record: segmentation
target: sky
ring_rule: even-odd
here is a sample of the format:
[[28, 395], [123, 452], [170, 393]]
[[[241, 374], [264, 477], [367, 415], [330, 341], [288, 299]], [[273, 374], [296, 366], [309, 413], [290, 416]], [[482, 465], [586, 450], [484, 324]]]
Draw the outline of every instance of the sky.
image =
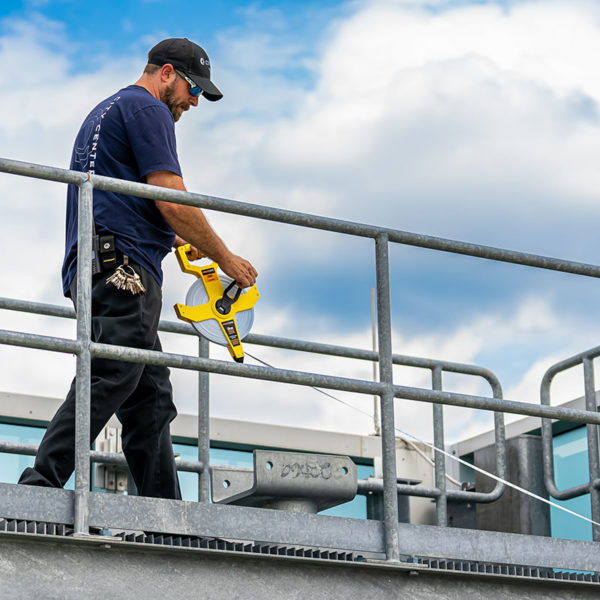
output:
[[[415, 0], [206, 2], [141, 0], [85, 4], [71, 0], [8, 1], [0, 9], [0, 156], [66, 168], [79, 123], [96, 103], [139, 78], [149, 48], [165, 37], [187, 37], [201, 44], [211, 57], [213, 79], [225, 95], [219, 103], [204, 102], [185, 114], [176, 126], [179, 156], [188, 190], [226, 198], [589, 263], [598, 263], [600, 103], [600, 3], [582, 0], [471, 1]], [[497, 374], [507, 399], [538, 403], [541, 375], [555, 362], [599, 344], [600, 283], [592, 279], [394, 244], [390, 249], [394, 353], [482, 365]], [[211, 212], [207, 217], [232, 250], [250, 259], [259, 271], [259, 299], [252, 332], [371, 349], [371, 289], [375, 284], [374, 243], [367, 240]], [[0, 270], [0, 296], [65, 305], [60, 283], [64, 228], [64, 185], [0, 174], [0, 196], [4, 202]], [[373, 420], [308, 388], [211, 376], [212, 416], [365, 434], [373, 433]], [[63, 397], [75, 370], [73, 357], [39, 351], [0, 347], [3, 391]], [[247, 346], [249, 352], [278, 367], [367, 379], [373, 377], [370, 363]], [[74, 337], [74, 323], [0, 310], [0, 328]], [[492, 416], [484, 411], [445, 409], [446, 440], [455, 442], [492, 427]], [[396, 400], [397, 426], [414, 435], [431, 440], [431, 405]], [[183, 301], [192, 279], [180, 271], [173, 256], [166, 257], [163, 318], [175, 320], [172, 304]], [[173, 371], [175, 397], [179, 412], [195, 413], [196, 374]], [[581, 369], [574, 369], [558, 377], [551, 393], [554, 405], [583, 394]], [[448, 390], [490, 395], [489, 387], [473, 377], [443, 376]], [[396, 384], [429, 388], [429, 373], [414, 369], [396, 368]], [[163, 345], [169, 352], [196, 353], [197, 340], [164, 334]], [[373, 409], [371, 397], [336, 392], [337, 397], [367, 413]], [[230, 360], [225, 349], [211, 344], [211, 357]]]

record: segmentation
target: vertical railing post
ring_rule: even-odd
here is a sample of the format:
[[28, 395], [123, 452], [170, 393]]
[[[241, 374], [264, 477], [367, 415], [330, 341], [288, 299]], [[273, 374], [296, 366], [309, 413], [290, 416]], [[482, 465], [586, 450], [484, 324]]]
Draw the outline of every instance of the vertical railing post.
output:
[[[209, 487], [210, 473], [209, 469], [210, 457], [210, 413], [209, 390], [209, 373], [204, 371], [198, 371], [198, 461], [204, 465], [204, 470], [199, 474], [198, 481], [198, 502], [209, 502]], [[202, 358], [209, 358], [209, 341], [200, 335], [198, 355]]]
[[[445, 455], [441, 452], [434, 451], [434, 473], [435, 487], [440, 491], [440, 495], [436, 499], [436, 524], [443, 527], [447, 527], [447, 501], [446, 478]], [[440, 404], [433, 404], [433, 424], [434, 448], [444, 451], [444, 439], [443, 406]], [[441, 366], [437, 365], [432, 368], [432, 389], [442, 391], [442, 371]]]
[[[542, 455], [544, 474], [544, 484], [550, 495], [555, 487], [554, 453], [552, 420], [549, 418], [541, 418], [542, 447]], [[540, 401], [541, 405], [549, 406], [551, 401], [550, 398], [550, 386], [552, 382], [552, 378], [548, 376], [548, 370], [542, 378], [540, 394]]]
[[[594, 424], [586, 424], [588, 452], [591, 512], [591, 517], [593, 521], [600, 522], [600, 491], [594, 485], [594, 481], [598, 479], [600, 475], [600, 463], [598, 437], [598, 426]], [[593, 412], [597, 412], [597, 408], [594, 377], [594, 371], [593, 360], [587, 357], [583, 359], [586, 410]], [[600, 541], [600, 527], [593, 525], [592, 528], [594, 541]]]
[[379, 369], [380, 381], [388, 386], [381, 396], [382, 465], [384, 484], [384, 526], [386, 555], [388, 561], [399, 561], [398, 505], [394, 405], [391, 330], [390, 284], [389, 267], [389, 240], [387, 234], [379, 234], [376, 239], [377, 312], [378, 324]]
[[90, 447], [91, 383], [91, 356], [89, 347], [91, 339], [91, 278], [93, 203], [93, 186], [89, 178], [79, 187], [78, 218], [77, 284], [77, 337], [80, 347], [77, 357], [76, 374], [75, 453], [74, 535], [87, 535], [89, 531], [89, 509], [88, 505], [89, 495], [90, 469], [89, 457]]

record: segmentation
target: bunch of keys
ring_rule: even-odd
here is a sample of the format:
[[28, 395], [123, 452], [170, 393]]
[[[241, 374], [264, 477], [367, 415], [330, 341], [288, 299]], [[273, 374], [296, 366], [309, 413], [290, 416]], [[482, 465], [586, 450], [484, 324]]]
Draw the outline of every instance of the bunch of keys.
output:
[[124, 261], [106, 281], [107, 284], [111, 283], [118, 289], [128, 290], [130, 292], [134, 295], [145, 292], [146, 291], [139, 276], [132, 267], [128, 265], [128, 257], [124, 255]]

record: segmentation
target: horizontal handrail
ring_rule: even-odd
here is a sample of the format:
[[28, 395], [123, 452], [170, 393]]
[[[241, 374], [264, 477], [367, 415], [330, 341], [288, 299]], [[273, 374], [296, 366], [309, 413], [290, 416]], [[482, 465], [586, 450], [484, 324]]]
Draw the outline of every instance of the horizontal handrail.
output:
[[[98, 175], [90, 176], [94, 188], [133, 195], [149, 199], [171, 202], [266, 220], [374, 239], [384, 234], [390, 242], [476, 257], [491, 260], [592, 277], [600, 278], [600, 266], [471, 243], [354, 222], [313, 215], [277, 208], [253, 204], [201, 194], [175, 190], [134, 182], [125, 181]], [[0, 158], [0, 172], [79, 185], [88, 179], [88, 175], [80, 172], [34, 164], [4, 158]]]
[[[244, 339], [246, 343], [276, 348], [328, 355], [377, 362], [379, 358], [379, 352], [372, 350], [366, 350], [352, 347], [328, 344], [260, 334], [249, 333]], [[495, 394], [502, 394], [499, 381], [492, 371], [477, 365], [403, 355], [393, 354], [393, 364], [398, 365], [432, 370], [437, 366], [441, 367], [444, 371], [481, 377], [489, 382]], [[71, 307], [22, 300], [4, 297], [0, 297], [0, 309], [12, 310], [40, 315], [76, 319], [75, 310]], [[159, 331], [187, 335], [198, 337], [197, 331], [189, 324], [175, 321], [159, 320]]]
[[[0, 453], [34, 456], [37, 454], [38, 444], [30, 444], [15, 442], [10, 442], [0, 441]], [[90, 459], [94, 462], [126, 467], [128, 464], [123, 453], [100, 451], [92, 450], [90, 453]], [[197, 461], [184, 460], [179, 457], [175, 457], [175, 463], [178, 471], [201, 473], [205, 470], [205, 466], [201, 462]]]
[[[160, 352], [92, 342], [89, 349], [93, 356], [130, 362], [159, 365], [198, 371], [208, 371], [214, 373], [270, 381], [374, 395], [382, 393], [388, 387], [386, 383], [324, 375], [292, 370], [243, 364], [179, 354]], [[600, 424], [600, 414], [570, 408], [535, 405], [516, 401], [403, 386], [392, 385], [394, 397], [419, 401], [486, 410], [549, 418], [574, 422]], [[0, 329], [0, 344], [42, 349], [66, 353], [73, 353], [77, 343], [70, 340], [16, 332]]]
[[[127, 467], [124, 453], [99, 451], [92, 450], [89, 455], [92, 462]], [[403, 494], [421, 497], [436, 498], [440, 496], [440, 490], [435, 488], [399, 483], [397, 486], [399, 494]], [[39, 445], [0, 441], [0, 453], [4, 453], [31, 456], [35, 456]], [[358, 480], [358, 494], [383, 493], [383, 479], [371, 478]], [[205, 468], [201, 462], [184, 460], [176, 456], [175, 463], [178, 471], [201, 473]], [[474, 492], [467, 492], [460, 490], [447, 491], [448, 498], [456, 497], [466, 502], [472, 496], [472, 501], [477, 501], [482, 494]], [[250, 473], [254, 472], [252, 468], [225, 466], [229, 470], [241, 471]]]

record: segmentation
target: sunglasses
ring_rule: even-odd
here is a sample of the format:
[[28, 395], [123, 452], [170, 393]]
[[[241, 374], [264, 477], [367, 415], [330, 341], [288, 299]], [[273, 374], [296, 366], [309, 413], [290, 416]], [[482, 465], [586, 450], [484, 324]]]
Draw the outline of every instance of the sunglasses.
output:
[[177, 69], [174, 69], [177, 74], [187, 82], [190, 86], [189, 92], [192, 96], [197, 97], [202, 96], [203, 92], [202, 88], [196, 85], [196, 83], [192, 81], [189, 77], [182, 72]]

